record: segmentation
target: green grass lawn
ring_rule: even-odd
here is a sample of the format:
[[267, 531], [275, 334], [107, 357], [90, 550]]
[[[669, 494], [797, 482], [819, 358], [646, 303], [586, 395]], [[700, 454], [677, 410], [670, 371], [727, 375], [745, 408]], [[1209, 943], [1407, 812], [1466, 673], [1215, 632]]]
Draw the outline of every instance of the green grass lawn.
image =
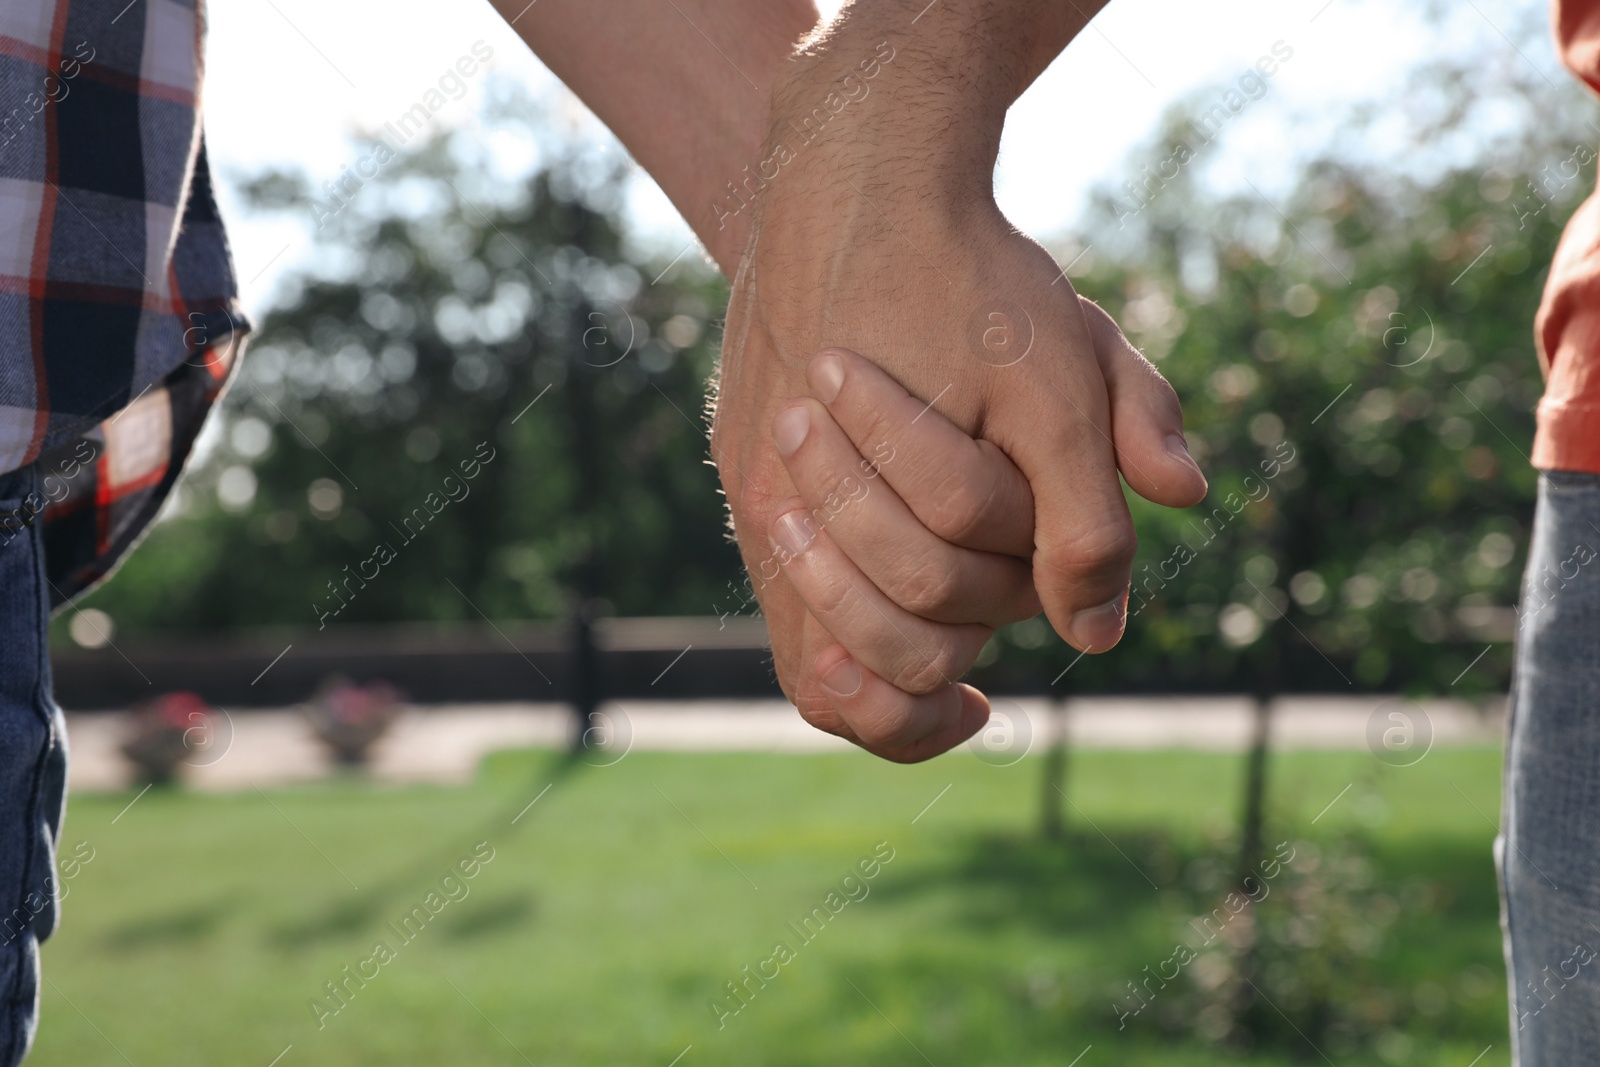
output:
[[[1296, 850], [1265, 896], [1120, 1029], [1114, 1002], [1172, 951], [1227, 895], [1233, 870], [1241, 758], [1191, 753], [1080, 753], [1070, 760], [1066, 839], [1039, 834], [1040, 760], [999, 769], [960, 755], [905, 769], [862, 756], [632, 754], [609, 768], [572, 765], [550, 752], [504, 753], [467, 788], [385, 787], [358, 781], [220, 796], [153, 790], [124, 812], [134, 794], [72, 798], [62, 852], [94, 855], [69, 881], [63, 928], [44, 948], [43, 1022], [31, 1064], [240, 1065], [312, 1065], [672, 1064], [701, 1064], [1066, 1065], [1091, 1045], [1079, 1066], [1365, 1063], [1448, 1065], [1508, 1063], [1491, 844], [1499, 804], [1498, 751], [1439, 750], [1413, 768], [1388, 768], [1359, 753], [1290, 754], [1272, 762], [1266, 855], [1284, 839]], [[1259, 1038], [1245, 1051], [1211, 1041], [1225, 1015], [1231, 953], [1218, 947], [1255, 925], [1260, 937], [1253, 978], [1267, 997], [1245, 1015]], [[747, 965], [773, 975], [736, 1015], [726, 987]], [[482, 841], [494, 857], [431, 902], [426, 895]], [[323, 989], [347, 967], [371, 976], [339, 1005]], [[819, 906], [828, 920], [808, 943], [790, 926]], [[408, 943], [394, 929], [415, 904], [424, 909]], [[875, 878], [840, 883], [877, 849]], [[366, 962], [383, 940], [388, 962]], [[781, 940], [791, 958], [768, 964]]]

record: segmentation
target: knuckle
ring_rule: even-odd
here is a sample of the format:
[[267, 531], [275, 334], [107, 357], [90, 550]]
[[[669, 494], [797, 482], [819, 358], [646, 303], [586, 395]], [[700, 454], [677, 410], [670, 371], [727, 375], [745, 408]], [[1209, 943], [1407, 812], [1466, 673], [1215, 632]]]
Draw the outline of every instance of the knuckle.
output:
[[919, 649], [917, 654], [908, 660], [895, 682], [896, 686], [906, 692], [920, 696], [937, 692], [953, 683], [965, 670], [966, 665], [951, 641], [939, 639], [932, 647]]
[[959, 578], [954, 563], [939, 552], [938, 557], [915, 568], [895, 583], [890, 595], [905, 610], [925, 618], [940, 618], [951, 609], [957, 599]]
[[863, 455], [871, 453], [876, 444], [893, 440], [895, 426], [887, 412], [877, 405], [852, 404], [848, 405], [836, 405], [828, 411], [857, 446], [857, 450]]
[[802, 720], [815, 729], [823, 732], [842, 736], [843, 733], [838, 715], [832, 705], [819, 695], [808, 695], [796, 700], [792, 700]]
[[1093, 525], [1051, 543], [1042, 549], [1043, 561], [1049, 569], [1072, 576], [1122, 569], [1131, 565], [1137, 546], [1137, 538], [1130, 518], [1120, 518]]
[[914, 726], [900, 708], [885, 708], [865, 719], [856, 726], [856, 733], [862, 745], [874, 748], [893, 748], [906, 743]]
[[1148, 395], [1153, 409], [1170, 420], [1175, 419], [1181, 425], [1182, 411], [1181, 401], [1175, 389], [1158, 368], [1141, 354], [1138, 355], [1143, 367], [1139, 367], [1140, 381]]
[[[823, 579], [807, 582], [800, 588], [806, 607], [819, 619], [841, 619], [849, 610], [849, 601], [855, 594], [846, 583]], [[790, 568], [794, 564], [792, 560], [784, 569], [793, 576]]]
[[971, 538], [981, 526], [991, 510], [999, 482], [991, 478], [983, 488], [975, 488], [976, 479], [964, 469], [943, 480], [934, 491], [928, 515], [924, 519], [929, 528], [945, 540], [959, 544]]

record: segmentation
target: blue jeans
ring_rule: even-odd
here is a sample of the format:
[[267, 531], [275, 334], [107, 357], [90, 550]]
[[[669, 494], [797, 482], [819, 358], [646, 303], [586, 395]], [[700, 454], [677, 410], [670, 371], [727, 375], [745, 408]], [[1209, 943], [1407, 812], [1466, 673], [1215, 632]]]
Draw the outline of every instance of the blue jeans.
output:
[[64, 809], [66, 778], [66, 736], [63, 718], [52, 697], [48, 640], [50, 598], [45, 576], [40, 493], [35, 467], [0, 475], [0, 995], [4, 998], [0, 1023], [0, 1067], [11, 1067], [22, 1060], [31, 1045], [37, 1022], [39, 994], [39, 944], [55, 929], [57, 918], [56, 846]]
[[1509, 987], [1513, 1057], [1518, 1067], [1564, 1067], [1596, 1061], [1595, 1042], [1600, 1030], [1600, 475], [1554, 472], [1541, 475], [1533, 535], [1522, 599], [1507, 748], [1502, 833], [1496, 843]]

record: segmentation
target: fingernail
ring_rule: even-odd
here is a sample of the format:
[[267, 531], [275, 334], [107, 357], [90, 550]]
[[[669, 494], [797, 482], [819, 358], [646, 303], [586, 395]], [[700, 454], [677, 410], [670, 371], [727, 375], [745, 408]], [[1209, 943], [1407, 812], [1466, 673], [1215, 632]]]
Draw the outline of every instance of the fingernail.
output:
[[835, 697], [846, 698], [853, 696], [861, 689], [863, 679], [861, 671], [853, 658], [846, 658], [821, 677], [821, 684], [826, 691]]
[[813, 538], [809, 517], [802, 511], [791, 511], [778, 519], [773, 526], [773, 538], [779, 546], [791, 556], [798, 556], [808, 548]]
[[793, 454], [803, 443], [808, 433], [810, 420], [806, 407], [802, 404], [782, 410], [774, 419], [773, 438], [780, 456], [787, 457]]
[[1180, 434], [1170, 434], [1165, 439], [1166, 448], [1170, 453], [1190, 466], [1204, 479], [1203, 472], [1188, 450], [1186, 442]]
[[1165, 439], [1166, 449], [1173, 455], [1198, 469], [1198, 464], [1193, 458], [1188, 449], [1185, 439], [1179, 434], [1168, 434]]
[[1070, 621], [1070, 629], [1075, 643], [1083, 650], [1089, 652], [1106, 651], [1117, 643], [1123, 631], [1125, 622], [1124, 598], [1119, 595], [1115, 600], [1096, 608], [1083, 610], [1075, 614]]
[[823, 353], [813, 359], [810, 363], [807, 374], [808, 380], [817, 399], [826, 404], [832, 403], [841, 390], [844, 378], [844, 369], [842, 359], [834, 353]]

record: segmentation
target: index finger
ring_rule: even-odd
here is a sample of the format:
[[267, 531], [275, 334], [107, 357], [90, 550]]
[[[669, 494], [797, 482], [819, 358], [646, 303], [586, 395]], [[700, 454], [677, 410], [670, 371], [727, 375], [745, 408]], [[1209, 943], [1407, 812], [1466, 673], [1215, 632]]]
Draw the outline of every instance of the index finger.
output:
[[1119, 641], [1125, 624], [1127, 593], [1137, 541], [1119, 477], [1112, 439], [1108, 393], [1081, 307], [1070, 289], [1064, 296], [1053, 294], [1037, 313], [1039, 333], [1032, 358], [995, 371], [995, 395], [986, 414], [985, 431], [1013, 460], [1031, 485], [1035, 510], [1034, 582], [1052, 625], [1067, 642], [1084, 652], [1106, 652]]
[[939, 413], [931, 402], [921, 401], [870, 360], [845, 348], [828, 348], [819, 353], [806, 368], [814, 396], [822, 402], [865, 459], [927, 528], [944, 540], [965, 548], [1028, 558], [1034, 550], [1034, 500], [1027, 481], [1010, 459], [992, 442], [974, 438]]

